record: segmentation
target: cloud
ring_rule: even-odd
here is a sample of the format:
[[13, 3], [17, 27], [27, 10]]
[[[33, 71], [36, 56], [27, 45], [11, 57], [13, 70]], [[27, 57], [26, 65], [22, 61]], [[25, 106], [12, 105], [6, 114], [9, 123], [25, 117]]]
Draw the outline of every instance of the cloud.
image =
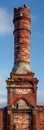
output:
[[44, 105], [44, 92], [38, 92], [37, 96], [38, 94], [37, 99], [39, 105]]
[[1, 108], [7, 105], [7, 93], [3, 92], [0, 92], [0, 108]]
[[6, 87], [6, 83], [4, 78], [0, 75], [0, 87]]
[[8, 13], [5, 9], [1, 8], [0, 9], [0, 34], [2, 34], [11, 33], [13, 30], [12, 19], [12, 15]]
[[0, 99], [0, 108], [2, 108], [6, 106], [7, 106], [7, 100], [5, 99]]
[[0, 104], [6, 103], [7, 102], [6, 99], [0, 99]]
[[0, 108], [1, 108], [7, 105], [7, 92], [6, 85], [5, 78], [4, 78], [6, 74], [6, 72], [2, 72], [2, 74], [0, 71]]
[[5, 97], [6, 98], [7, 97], [7, 93], [2, 91], [1, 93], [0, 91], [0, 97], [4, 98]]

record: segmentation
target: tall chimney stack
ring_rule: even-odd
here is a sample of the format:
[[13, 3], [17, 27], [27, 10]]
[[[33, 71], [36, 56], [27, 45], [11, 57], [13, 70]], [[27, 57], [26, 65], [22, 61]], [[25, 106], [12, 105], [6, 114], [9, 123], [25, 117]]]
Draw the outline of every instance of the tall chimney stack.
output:
[[30, 72], [31, 71], [30, 66], [30, 32], [31, 34], [30, 29], [31, 20], [30, 17], [30, 10], [28, 6], [26, 5], [23, 6], [25, 7], [19, 7], [18, 9], [14, 8], [14, 17], [13, 21], [14, 25], [14, 66], [12, 71], [19, 74], [23, 74], [24, 73], [25, 74]]

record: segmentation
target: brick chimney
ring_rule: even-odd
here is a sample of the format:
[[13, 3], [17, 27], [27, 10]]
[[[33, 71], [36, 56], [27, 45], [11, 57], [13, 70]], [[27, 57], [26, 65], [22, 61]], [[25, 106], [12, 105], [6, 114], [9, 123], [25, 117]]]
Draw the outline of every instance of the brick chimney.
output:
[[24, 73], [25, 74], [30, 72], [31, 71], [30, 66], [30, 32], [31, 34], [30, 29], [31, 20], [30, 17], [30, 10], [28, 6], [26, 5], [23, 6], [25, 7], [19, 7], [18, 9], [14, 8], [14, 17], [13, 21], [14, 25], [14, 66], [12, 71], [19, 74], [23, 74]]

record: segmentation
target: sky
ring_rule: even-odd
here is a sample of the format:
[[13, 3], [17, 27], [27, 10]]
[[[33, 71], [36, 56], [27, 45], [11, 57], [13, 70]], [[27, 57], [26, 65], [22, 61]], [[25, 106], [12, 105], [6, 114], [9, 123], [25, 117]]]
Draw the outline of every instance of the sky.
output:
[[35, 78], [36, 76], [39, 81], [38, 85], [37, 100], [37, 104], [42, 105], [44, 105], [44, 0], [0, 0], [0, 107], [5, 107], [3, 106], [7, 105], [7, 88], [6, 88], [7, 86], [5, 80], [6, 82], [6, 80], [10, 75], [10, 73], [13, 67], [14, 63], [14, 37], [13, 33], [14, 29], [13, 21], [14, 11], [14, 7], [17, 8], [20, 6], [24, 6], [22, 5], [26, 4], [30, 7], [31, 13], [31, 25], [30, 30], [31, 28], [30, 44], [30, 65], [33, 73], [34, 71], [35, 75]]

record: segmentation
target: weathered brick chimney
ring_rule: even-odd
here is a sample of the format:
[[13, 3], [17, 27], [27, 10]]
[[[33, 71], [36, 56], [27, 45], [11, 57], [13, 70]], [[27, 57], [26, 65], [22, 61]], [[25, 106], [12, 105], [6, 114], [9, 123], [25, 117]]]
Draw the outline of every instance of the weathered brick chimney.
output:
[[19, 73], [23, 74], [21, 73], [29, 73], [31, 71], [30, 66], [30, 32], [31, 34], [30, 29], [31, 20], [30, 17], [30, 10], [28, 6], [26, 5], [23, 6], [25, 7], [19, 7], [18, 9], [14, 8], [14, 21], [13, 19], [14, 27], [14, 63], [13, 72], [15, 72], [19, 74]]
[[16, 130], [14, 129], [19, 130], [36, 130], [36, 125], [37, 119], [35, 113], [36, 115], [36, 111], [37, 97], [36, 99], [37, 93], [37, 87], [38, 79], [34, 77], [34, 73], [31, 71], [30, 66], [30, 22], [31, 24], [30, 15], [30, 10], [28, 6], [26, 5], [23, 6], [25, 7], [21, 7], [17, 9], [14, 9], [14, 21], [13, 19], [14, 27], [14, 66], [12, 72], [10, 74], [10, 79], [9, 77], [6, 81], [7, 85], [7, 97], [8, 95], [7, 101], [8, 105], [7, 103], [7, 130]]

